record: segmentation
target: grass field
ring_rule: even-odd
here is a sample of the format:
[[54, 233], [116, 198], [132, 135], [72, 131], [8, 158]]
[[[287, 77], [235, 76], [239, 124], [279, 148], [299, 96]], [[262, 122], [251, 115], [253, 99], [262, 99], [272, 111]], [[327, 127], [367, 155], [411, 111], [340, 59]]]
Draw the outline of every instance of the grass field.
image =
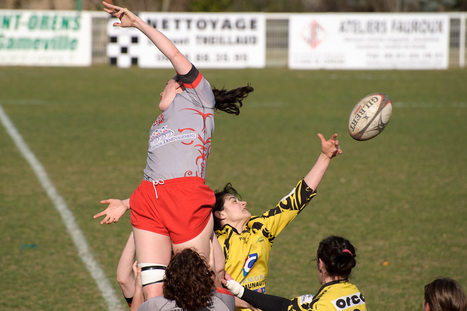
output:
[[[318, 191], [318, 195], [291, 225], [277, 239], [271, 255], [267, 292], [287, 297], [316, 292], [319, 288], [314, 260], [318, 241], [331, 234], [346, 236], [357, 248], [357, 266], [353, 273], [353, 281], [365, 295], [370, 310], [421, 310], [424, 285], [441, 276], [454, 277], [467, 290], [467, 149], [465, 142], [467, 131], [467, 70], [431, 71], [291, 71], [283, 69], [203, 71], [213, 86], [231, 88], [250, 83], [256, 88], [238, 117], [222, 114], [216, 115], [216, 129], [207, 172], [207, 182], [214, 190], [231, 181], [255, 215], [275, 205], [312, 166], [320, 151], [318, 131], [328, 138], [336, 131], [344, 153], [333, 161]], [[127, 214], [117, 225], [103, 226], [91, 216], [102, 209], [99, 201], [108, 197], [127, 198], [139, 183], [146, 158], [148, 129], [157, 115], [156, 105], [159, 93], [173, 72], [166, 70], [120, 69], [108, 67], [76, 68], [28, 68], [0, 67], [0, 105], [44, 169], [84, 235], [94, 258], [103, 270], [124, 310], [125, 306], [115, 279], [117, 262], [131, 228]], [[2, 239], [0, 275], [1, 310], [109, 310], [95, 281], [83, 262], [62, 218], [26, 160], [4, 127], [0, 127], [0, 224]], [[388, 94], [394, 104], [392, 120], [381, 135], [367, 142], [354, 142], [347, 133], [347, 122], [350, 111], [361, 97], [376, 91]]]

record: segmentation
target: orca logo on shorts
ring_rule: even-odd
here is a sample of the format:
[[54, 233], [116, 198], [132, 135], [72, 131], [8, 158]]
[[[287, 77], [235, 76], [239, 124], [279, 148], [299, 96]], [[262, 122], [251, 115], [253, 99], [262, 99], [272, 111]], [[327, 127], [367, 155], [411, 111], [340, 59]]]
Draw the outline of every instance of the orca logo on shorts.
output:
[[257, 261], [258, 257], [257, 253], [253, 253], [255, 254], [250, 254], [245, 261], [244, 267], [243, 270], [243, 275], [244, 277], [249, 273], [256, 261]]

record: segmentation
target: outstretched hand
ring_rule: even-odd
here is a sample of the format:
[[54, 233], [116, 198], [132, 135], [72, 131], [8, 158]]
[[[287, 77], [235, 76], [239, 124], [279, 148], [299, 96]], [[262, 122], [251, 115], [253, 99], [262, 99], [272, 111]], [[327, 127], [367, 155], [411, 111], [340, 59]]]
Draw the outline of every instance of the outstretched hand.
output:
[[332, 158], [342, 153], [342, 151], [340, 148], [339, 143], [337, 139], [338, 134], [333, 134], [331, 138], [332, 139], [330, 139], [326, 141], [324, 137], [321, 133], [317, 134], [321, 141], [322, 153], [327, 156], [327, 157]]
[[101, 217], [105, 215], [104, 219], [99, 223], [102, 224], [108, 224], [117, 223], [119, 219], [123, 216], [129, 207], [125, 205], [123, 201], [118, 199], [106, 199], [108, 200], [103, 200], [99, 202], [102, 204], [109, 204], [107, 208], [99, 213], [94, 215], [93, 218], [95, 219]]
[[115, 17], [120, 18], [120, 23], [116, 22], [112, 25], [114, 26], [127, 27], [134, 27], [137, 19], [137, 16], [126, 8], [123, 8], [103, 1], [104, 9], [104, 11]]

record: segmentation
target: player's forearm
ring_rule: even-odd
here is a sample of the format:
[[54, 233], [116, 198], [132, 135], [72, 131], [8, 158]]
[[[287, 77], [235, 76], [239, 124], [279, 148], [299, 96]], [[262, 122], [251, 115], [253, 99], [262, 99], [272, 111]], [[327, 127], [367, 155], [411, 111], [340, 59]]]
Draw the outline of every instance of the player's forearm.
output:
[[304, 180], [307, 185], [312, 189], [316, 191], [321, 181], [324, 176], [326, 171], [329, 166], [331, 160], [332, 159], [325, 155], [326, 154], [321, 153], [313, 167], [305, 177]]
[[160, 51], [163, 54], [167, 57], [172, 64], [175, 70], [180, 74], [184, 74], [188, 73], [191, 68], [191, 64], [186, 58], [178, 49], [173, 43], [170, 39], [169, 39], [162, 33], [148, 24], [138, 17], [137, 21], [135, 23], [135, 27], [148, 37]]
[[228, 281], [224, 281], [224, 285], [235, 295], [236, 307], [242, 307], [247, 308], [249, 307], [242, 304], [249, 304], [254, 307], [261, 309], [265, 311], [287, 311], [288, 307], [290, 304], [290, 300], [282, 297], [265, 294], [260, 293], [256, 291], [250, 290], [244, 287], [239, 283], [233, 279]]
[[139, 307], [142, 303], [143, 305], [144, 299], [143, 292], [141, 287], [136, 287], [134, 296], [132, 302], [131, 306], [130, 311], [137, 311]]
[[261, 293], [247, 289], [245, 288], [241, 299], [242, 299], [250, 304], [255, 307], [265, 311], [286, 311], [291, 301], [285, 298]]

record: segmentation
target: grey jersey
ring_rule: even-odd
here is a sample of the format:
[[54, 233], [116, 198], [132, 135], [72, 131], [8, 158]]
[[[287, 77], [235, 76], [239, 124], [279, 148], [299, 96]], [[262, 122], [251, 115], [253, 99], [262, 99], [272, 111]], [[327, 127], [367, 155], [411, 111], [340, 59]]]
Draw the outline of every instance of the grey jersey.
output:
[[[153, 297], [148, 300], [141, 305], [138, 309], [138, 311], [185, 311], [181, 308], [177, 307], [175, 301], [166, 299], [162, 295], [157, 297]], [[235, 298], [230, 294], [220, 293], [214, 290], [212, 298], [212, 305], [198, 310], [203, 311], [235, 311]]]
[[211, 138], [214, 128], [214, 115], [215, 99], [210, 84], [193, 65], [189, 73], [179, 76], [185, 88], [183, 92], [176, 95], [173, 101], [167, 109], [157, 117], [149, 132], [149, 141], [147, 163], [144, 173], [144, 180], [155, 181], [183, 177], [198, 177], [205, 178], [206, 165], [211, 146]]

